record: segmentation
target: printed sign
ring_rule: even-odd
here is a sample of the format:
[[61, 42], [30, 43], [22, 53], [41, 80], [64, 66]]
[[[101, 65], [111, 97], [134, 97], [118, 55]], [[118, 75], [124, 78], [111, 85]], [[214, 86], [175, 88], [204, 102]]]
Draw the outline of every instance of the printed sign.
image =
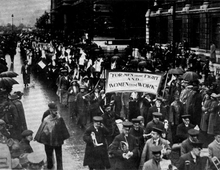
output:
[[157, 94], [157, 93], [160, 83], [162, 75], [152, 74], [148, 73], [128, 72], [122, 72], [109, 71], [107, 74], [106, 93], [115, 92], [126, 91], [145, 92], [153, 94]]

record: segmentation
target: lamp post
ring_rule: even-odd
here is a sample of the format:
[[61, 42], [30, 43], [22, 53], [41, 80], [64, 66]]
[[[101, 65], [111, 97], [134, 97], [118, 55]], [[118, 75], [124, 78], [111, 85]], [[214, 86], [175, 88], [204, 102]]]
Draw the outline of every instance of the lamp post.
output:
[[11, 15], [12, 19], [12, 32], [13, 30], [13, 19], [14, 15], [13, 14]]

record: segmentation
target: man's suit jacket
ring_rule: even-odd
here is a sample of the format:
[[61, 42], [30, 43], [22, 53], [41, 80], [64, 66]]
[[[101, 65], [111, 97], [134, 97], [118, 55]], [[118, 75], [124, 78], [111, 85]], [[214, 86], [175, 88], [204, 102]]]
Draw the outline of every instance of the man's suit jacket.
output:
[[[112, 143], [109, 147], [109, 153], [113, 155], [115, 155], [114, 156], [116, 160], [116, 166], [118, 169], [116, 170], [135, 170], [137, 169], [136, 164], [137, 157], [139, 156], [138, 151], [138, 142], [136, 138], [132, 135], [129, 134], [128, 136], [125, 140], [125, 136], [122, 132], [121, 134], [117, 135]], [[126, 140], [127, 138], [127, 142], [129, 147], [129, 151], [133, 152], [133, 156], [129, 159], [127, 159], [123, 158], [122, 154], [124, 153], [121, 147], [121, 142], [126, 142]]]
[[[155, 146], [153, 139], [154, 138], [151, 138], [147, 140], [143, 149], [141, 157], [140, 165], [141, 169], [144, 163], [145, 162], [151, 159], [152, 159], [152, 153], [150, 149], [153, 146]], [[158, 145], [163, 147], [163, 148], [167, 150], [171, 150], [170, 143], [169, 141], [162, 138], [160, 138], [158, 144]]]
[[192, 151], [193, 148], [192, 143], [189, 139], [188, 137], [187, 139], [182, 142], [181, 145], [181, 155], [185, 154], [191, 151]]
[[179, 139], [179, 142], [181, 142], [186, 139], [187, 139], [188, 135], [188, 130], [192, 129], [196, 126], [192, 124], [188, 124], [190, 125], [187, 127], [183, 124], [185, 123], [182, 123], [177, 126], [176, 135]]

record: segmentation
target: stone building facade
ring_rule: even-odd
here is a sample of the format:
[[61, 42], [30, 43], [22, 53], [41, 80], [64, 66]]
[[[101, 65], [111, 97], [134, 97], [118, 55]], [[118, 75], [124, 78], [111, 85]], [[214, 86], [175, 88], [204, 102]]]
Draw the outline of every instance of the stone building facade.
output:
[[193, 0], [189, 1], [185, 0], [179, 0], [175, 1], [168, 1], [158, 6], [154, 6], [151, 8], [149, 8], [145, 16], [146, 18], [146, 43], [158, 43], [163, 44], [173, 42], [183, 42], [184, 38], [189, 44], [189, 46], [199, 54], [206, 56], [209, 56], [211, 42], [215, 43], [217, 54], [217, 63], [220, 63], [220, 0]]

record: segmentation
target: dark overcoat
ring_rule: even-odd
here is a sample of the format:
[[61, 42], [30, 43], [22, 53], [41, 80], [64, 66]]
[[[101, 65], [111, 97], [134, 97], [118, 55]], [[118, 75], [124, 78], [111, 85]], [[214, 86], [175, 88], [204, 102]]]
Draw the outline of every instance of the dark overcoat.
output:
[[[196, 162], [194, 162], [194, 160], [190, 152], [188, 153], [187, 153], [181, 156], [179, 160], [178, 167], [177, 166], [178, 170], [204, 170], [206, 166], [206, 164], [207, 158], [203, 157], [197, 157]], [[186, 161], [189, 161], [189, 165], [187, 167], [186, 165]]]
[[[86, 146], [84, 160], [83, 164], [84, 166], [88, 166], [91, 168], [97, 169], [101, 169], [110, 168], [110, 164], [108, 155], [108, 151], [107, 146], [106, 137], [108, 134], [109, 133], [106, 127], [100, 128], [98, 129], [98, 133], [96, 130], [94, 126], [93, 125], [86, 129], [86, 130], [84, 134], [83, 139], [86, 143]], [[94, 132], [96, 137], [97, 143], [103, 143], [103, 145], [99, 146], [94, 146], [91, 135], [92, 132]]]
[[191, 116], [191, 123], [195, 125], [199, 125], [200, 126], [202, 111], [202, 96], [199, 92], [195, 90], [191, 96], [189, 96], [189, 97], [186, 104], [186, 114], [192, 115]]
[[29, 141], [23, 138], [19, 143], [19, 147], [20, 149], [22, 154], [27, 153], [32, 153], [33, 151], [32, 147], [31, 146]]
[[187, 125], [189, 126], [187, 127], [183, 124], [185, 123], [182, 123], [177, 126], [176, 135], [178, 139], [178, 142], [182, 142], [184, 140], [188, 138], [188, 130], [192, 129], [196, 126], [192, 124]]
[[40, 143], [47, 145], [54, 146], [60, 146], [63, 144], [64, 140], [68, 139], [70, 136], [64, 121], [63, 118], [58, 115], [57, 114], [54, 118], [51, 114], [44, 119], [39, 128], [34, 139]]
[[9, 129], [11, 136], [11, 138], [16, 139], [20, 141], [22, 139], [21, 134], [23, 131], [27, 129], [27, 126], [25, 117], [24, 110], [22, 102], [18, 99], [14, 99], [16, 100], [11, 100], [9, 103], [9, 109], [7, 114], [7, 118], [8, 120], [6, 122], [13, 126]]
[[[136, 164], [138, 163], [136, 162], [139, 155], [138, 152], [138, 144], [137, 139], [133, 136], [129, 134], [127, 138], [125, 139], [125, 135], [122, 133], [118, 135], [117, 135], [109, 148], [109, 153], [113, 155], [114, 156], [116, 160], [116, 165], [115, 163], [116, 170], [136, 170], [137, 168]], [[126, 142], [126, 139], [129, 146], [129, 151], [133, 152], [133, 156], [129, 159], [126, 159], [122, 157], [123, 152], [121, 146], [121, 142]]]

